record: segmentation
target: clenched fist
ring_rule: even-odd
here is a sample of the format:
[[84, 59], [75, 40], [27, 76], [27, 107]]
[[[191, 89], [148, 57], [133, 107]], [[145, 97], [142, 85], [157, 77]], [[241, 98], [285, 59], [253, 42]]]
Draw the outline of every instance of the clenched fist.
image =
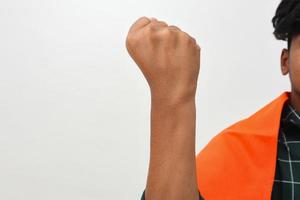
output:
[[200, 66], [200, 49], [195, 39], [177, 27], [158, 20], [154, 18], [140, 17], [130, 28], [126, 40], [126, 46], [127, 50], [144, 75], [150, 87], [152, 100], [165, 101], [169, 103], [180, 103], [195, 97], [197, 82]]

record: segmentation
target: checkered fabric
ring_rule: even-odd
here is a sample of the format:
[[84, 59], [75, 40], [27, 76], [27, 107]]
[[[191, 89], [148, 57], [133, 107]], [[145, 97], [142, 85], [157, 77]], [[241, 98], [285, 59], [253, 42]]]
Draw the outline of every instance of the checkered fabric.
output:
[[[291, 104], [289, 98], [285, 103], [281, 115], [280, 128], [279, 128], [276, 166], [274, 182], [272, 190], [271, 200], [300, 200], [300, 110], [298, 113], [295, 109]], [[144, 191], [141, 200], [145, 200], [145, 189]], [[199, 192], [199, 200], [204, 200], [204, 199]]]
[[279, 129], [278, 139], [277, 158], [276, 165], [275, 176], [272, 193], [272, 200], [295, 200], [300, 199], [300, 112], [297, 112], [295, 108], [291, 105], [290, 101], [287, 101], [284, 106], [281, 116], [280, 131]]

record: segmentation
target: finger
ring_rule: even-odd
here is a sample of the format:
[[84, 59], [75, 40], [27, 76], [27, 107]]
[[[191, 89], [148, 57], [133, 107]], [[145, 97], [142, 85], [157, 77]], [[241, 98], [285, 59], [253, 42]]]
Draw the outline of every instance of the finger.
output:
[[156, 21], [150, 21], [152, 22], [147, 25], [148, 26], [152, 26], [150, 27], [157, 30], [165, 27], [168, 27], [168, 24], [167, 23], [163, 21], [159, 21], [155, 20]]
[[164, 26], [168, 26], [168, 24], [164, 21], [157, 21], [158, 24], [159, 22], [159, 24]]
[[142, 28], [151, 22], [152, 21], [148, 18], [143, 16], [144, 17], [139, 18], [138, 20], [134, 22], [132, 26], [130, 27], [129, 32], [135, 31], [140, 29]]
[[191, 36], [190, 35], [191, 40], [195, 43], [197, 43], [195, 38]]
[[152, 22], [147, 25], [151, 25], [157, 27], [166, 27], [169, 25], [167, 23], [163, 21], [153, 20], [154, 21], [150, 21]]
[[197, 50], [199, 50], [200, 52], [201, 49], [199, 45], [197, 44], [196, 43]]
[[182, 30], [178, 27], [174, 25], [170, 25], [169, 28], [171, 30], [180, 31]]
[[185, 35], [196, 44], [197, 43], [196, 39], [189, 34], [185, 32], [184, 33]]

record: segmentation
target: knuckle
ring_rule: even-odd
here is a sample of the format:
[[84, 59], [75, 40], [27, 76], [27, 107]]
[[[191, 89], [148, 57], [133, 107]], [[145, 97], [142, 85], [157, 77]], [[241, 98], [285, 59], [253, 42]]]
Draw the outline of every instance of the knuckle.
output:
[[167, 28], [165, 28], [161, 30], [161, 36], [164, 37], [171, 37], [169, 36], [173, 33]]
[[169, 29], [163, 28], [157, 28], [159, 29], [154, 29], [157, 31], [153, 31], [150, 33], [150, 37], [153, 39], [156, 39], [163, 40], [170, 37], [171, 35], [171, 31], [167, 30]]
[[196, 43], [196, 39], [195, 38], [190, 36], [191, 41], [195, 43]]
[[168, 28], [171, 30], [180, 31], [182, 30], [178, 27], [174, 25], [170, 25]]
[[180, 37], [183, 41], [188, 42], [190, 39], [189, 35], [185, 32], [181, 31], [180, 31], [179, 35]]
[[158, 37], [157, 30], [153, 27], [148, 27], [150, 28], [146, 30], [145, 33], [145, 37], [152, 39], [150, 40], [154, 40], [158, 39]]
[[155, 32], [157, 30], [157, 26], [153, 23], [151, 22], [148, 27], [146, 31], [146, 33], [150, 34], [151, 33]]
[[159, 23], [165, 26], [169, 26], [168, 25], [165, 21], [158, 21]]
[[151, 19], [147, 18], [149, 17], [143, 16], [139, 18], [138, 17], [138, 21], [149, 20]]
[[181, 31], [180, 36], [183, 42], [190, 44], [193, 44], [191, 45], [196, 44], [197, 44], [197, 43], [196, 39], [188, 34], [188, 33]]
[[173, 41], [176, 37], [177, 39], [177, 33], [167, 28], [166, 28], [162, 30], [161, 32], [161, 36], [164, 40]]
[[153, 26], [148, 26], [150, 27], [146, 29], [145, 32], [145, 37], [147, 37], [151, 39], [156, 39], [157, 37], [157, 31], [155, 27]]

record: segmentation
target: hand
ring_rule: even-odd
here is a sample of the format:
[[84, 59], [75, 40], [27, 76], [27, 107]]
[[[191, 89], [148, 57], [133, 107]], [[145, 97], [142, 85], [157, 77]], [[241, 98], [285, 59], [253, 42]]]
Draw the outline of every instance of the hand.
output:
[[170, 26], [166, 23], [153, 18], [141, 17], [130, 27], [126, 40], [126, 46], [127, 50], [144, 75], [150, 87], [152, 100], [165, 101], [176, 103], [182, 102], [195, 97], [198, 76], [200, 68], [200, 48], [195, 39], [177, 27], [172, 25]]

